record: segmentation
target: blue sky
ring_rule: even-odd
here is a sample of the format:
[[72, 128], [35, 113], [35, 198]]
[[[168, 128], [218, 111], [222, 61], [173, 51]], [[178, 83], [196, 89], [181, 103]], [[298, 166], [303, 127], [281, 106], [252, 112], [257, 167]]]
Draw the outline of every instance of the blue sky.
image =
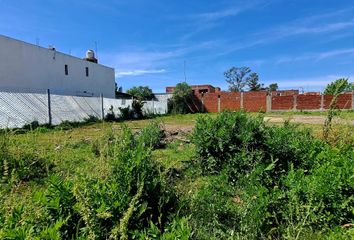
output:
[[166, 86], [174, 85], [184, 80], [184, 60], [186, 64], [186, 75], [188, 84], [212, 84], [226, 90], [227, 86], [222, 73], [233, 66], [248, 66], [259, 74], [261, 82], [266, 85], [276, 81], [281, 89], [301, 88], [307, 91], [322, 90], [327, 83], [340, 77], [350, 77], [353, 82], [354, 70], [354, 0], [241, 0], [237, 1], [227, 0], [181, 0], [177, 1], [165, 0], [130, 0], [104, 1], [82, 0], [73, 1], [41, 0], [0, 0], [0, 34], [26, 41], [34, 44], [38, 41], [41, 46], [54, 45], [59, 51], [82, 57], [87, 49], [94, 49], [96, 40], [98, 47], [98, 58], [101, 63], [115, 68], [117, 82], [124, 90], [137, 85], [148, 85], [156, 92], [164, 92]]

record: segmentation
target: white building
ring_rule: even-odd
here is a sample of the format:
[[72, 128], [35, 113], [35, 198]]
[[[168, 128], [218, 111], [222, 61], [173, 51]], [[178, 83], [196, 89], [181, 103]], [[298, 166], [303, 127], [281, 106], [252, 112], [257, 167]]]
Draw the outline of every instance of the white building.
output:
[[88, 51], [85, 59], [81, 59], [73, 56], [58, 52], [53, 48], [44, 48], [0, 35], [0, 91], [23, 92], [45, 92], [48, 88], [53, 93], [64, 95], [85, 96], [98, 96], [102, 93], [104, 97], [115, 98], [115, 76], [114, 69], [95, 63], [93, 51]]

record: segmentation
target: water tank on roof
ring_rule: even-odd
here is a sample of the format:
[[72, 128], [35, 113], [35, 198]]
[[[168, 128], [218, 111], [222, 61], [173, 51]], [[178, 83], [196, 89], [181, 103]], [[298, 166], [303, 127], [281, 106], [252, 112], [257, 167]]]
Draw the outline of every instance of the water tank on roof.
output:
[[86, 58], [89, 59], [94, 59], [95, 57], [94, 51], [92, 50], [87, 50], [86, 54]]
[[96, 63], [98, 62], [96, 58], [95, 59], [95, 54], [93, 50], [87, 50], [85, 60]]

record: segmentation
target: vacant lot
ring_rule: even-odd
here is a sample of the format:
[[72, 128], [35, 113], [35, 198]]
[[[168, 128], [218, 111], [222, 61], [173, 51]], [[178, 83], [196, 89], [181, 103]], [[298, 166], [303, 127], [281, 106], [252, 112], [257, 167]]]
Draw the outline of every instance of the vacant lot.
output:
[[[164, 116], [149, 120], [130, 121], [123, 123], [94, 123], [78, 128], [65, 127], [52, 130], [41, 128], [22, 134], [10, 133], [2, 134], [0, 145], [2, 152], [0, 212], [0, 239], [105, 239], [109, 238], [164, 239], [249, 239], [268, 238], [313, 239], [332, 238], [351, 239], [353, 219], [353, 172], [354, 112], [344, 112], [336, 117], [329, 144], [322, 142], [322, 125], [326, 115], [322, 113], [291, 113], [267, 114], [257, 118], [257, 114], [203, 114]], [[300, 126], [282, 126], [287, 120]], [[319, 180], [324, 183], [316, 185]]]

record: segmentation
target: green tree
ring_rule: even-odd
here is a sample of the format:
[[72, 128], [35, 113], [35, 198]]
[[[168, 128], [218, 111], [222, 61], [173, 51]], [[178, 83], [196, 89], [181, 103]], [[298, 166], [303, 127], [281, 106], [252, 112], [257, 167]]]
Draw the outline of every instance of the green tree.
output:
[[271, 91], [277, 91], [278, 89], [278, 84], [276, 83], [271, 83], [268, 88], [270, 92]]
[[135, 86], [126, 92], [134, 97], [132, 104], [132, 111], [133, 111], [132, 115], [136, 118], [140, 119], [143, 118], [143, 107], [145, 103], [144, 99], [145, 100], [149, 100], [153, 99], [154, 96], [151, 89], [147, 86]]
[[127, 89], [127, 93], [131, 95], [135, 98], [141, 101], [144, 100], [149, 100], [153, 98], [154, 96], [152, 90], [147, 86], [136, 86], [132, 88], [128, 90]]
[[173, 113], [187, 113], [191, 112], [191, 109], [189, 108], [189, 104], [191, 101], [192, 92], [192, 88], [185, 82], [183, 82], [177, 84], [173, 92], [173, 95], [169, 105], [170, 111]]
[[229, 90], [232, 92], [239, 92], [243, 91], [243, 89], [250, 81], [258, 83], [258, 76], [255, 72], [254, 74], [249, 67], [233, 67], [228, 70], [224, 72], [224, 74], [226, 81], [229, 85]]
[[350, 83], [348, 79], [349, 78], [340, 78], [342, 79], [338, 79], [333, 82], [332, 82], [326, 86], [326, 88], [324, 92], [324, 94], [329, 95], [334, 95], [339, 94], [344, 92], [353, 91], [354, 89], [354, 83]]
[[250, 91], [257, 91], [261, 90], [261, 89], [263, 85], [264, 84], [259, 83], [259, 78], [258, 74], [253, 72], [254, 73], [251, 73], [247, 79], [247, 84], [249, 88]]

